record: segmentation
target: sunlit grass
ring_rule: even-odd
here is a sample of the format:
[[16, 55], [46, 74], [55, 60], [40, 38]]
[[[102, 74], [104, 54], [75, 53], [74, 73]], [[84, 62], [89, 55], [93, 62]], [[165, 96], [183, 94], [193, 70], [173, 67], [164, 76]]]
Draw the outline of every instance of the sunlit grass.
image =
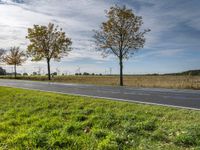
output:
[[11, 88], [0, 87], [0, 149], [85, 149], [153, 149], [187, 149], [200, 148], [200, 112], [196, 111], [157, 106], [144, 105], [125, 102], [119, 102], [107, 100], [57, 94]]

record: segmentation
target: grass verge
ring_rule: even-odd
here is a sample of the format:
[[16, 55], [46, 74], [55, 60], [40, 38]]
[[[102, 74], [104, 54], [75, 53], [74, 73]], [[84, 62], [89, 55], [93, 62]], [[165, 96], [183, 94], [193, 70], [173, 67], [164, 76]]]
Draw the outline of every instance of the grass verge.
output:
[[153, 106], [104, 100], [85, 97], [73, 96], [58, 94], [11, 88], [0, 87], [0, 149], [74, 149], [101, 149], [105, 150], [112, 149], [168, 149], [196, 149], [200, 148], [200, 112], [198, 111], [179, 109], [160, 106]]

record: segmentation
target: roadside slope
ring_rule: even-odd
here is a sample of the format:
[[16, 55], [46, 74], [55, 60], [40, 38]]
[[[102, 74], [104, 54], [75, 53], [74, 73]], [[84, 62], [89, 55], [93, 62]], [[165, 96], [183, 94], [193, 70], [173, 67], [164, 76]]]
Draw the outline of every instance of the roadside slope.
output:
[[85, 97], [64, 95], [12, 88], [0, 87], [0, 148], [14, 149], [29, 148], [34, 149], [38, 148], [43, 149], [63, 149], [67, 147], [69, 149], [87, 149], [91, 148], [98, 149], [129, 149], [133, 148], [148, 149], [193, 149], [200, 146], [200, 112], [198, 111], [180, 109], [158, 106], [153, 106], [129, 103], [125, 102], [108, 101], [101, 99], [96, 99]]

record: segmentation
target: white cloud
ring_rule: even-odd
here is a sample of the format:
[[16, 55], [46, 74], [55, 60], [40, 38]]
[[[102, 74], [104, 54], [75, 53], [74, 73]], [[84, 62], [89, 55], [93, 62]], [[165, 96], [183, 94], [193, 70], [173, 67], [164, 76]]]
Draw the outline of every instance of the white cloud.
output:
[[[101, 22], [105, 20], [105, 15], [104, 10], [108, 8], [116, 3], [129, 5], [126, 7], [135, 9], [137, 14], [143, 17], [144, 24], [143, 28], [150, 28], [152, 31], [146, 35], [147, 40], [145, 46], [144, 53], [141, 52], [141, 56], [137, 57], [149, 57], [145, 55], [170, 57], [183, 52], [183, 48], [188, 45], [198, 45], [197, 39], [190, 37], [183, 37], [185, 36], [178, 37], [174, 34], [172, 38], [164, 39], [162, 38], [166, 35], [174, 28], [183, 22], [187, 25], [197, 30], [200, 30], [200, 25], [199, 14], [191, 9], [197, 10], [198, 6], [191, 2], [178, 3], [175, 1], [166, 1], [148, 0], [150, 1], [142, 0], [125, 1], [117, 0], [118, 1], [110, 0], [106, 1], [92, 0], [20, 0], [0, 0], [0, 26], [1, 30], [0, 37], [1, 48], [8, 48], [11, 46], [20, 46], [24, 51], [29, 41], [25, 39], [27, 32], [27, 28], [33, 26], [33, 24], [38, 24], [45, 25], [51, 22], [53, 22], [63, 28], [67, 35], [72, 38], [73, 44], [73, 50], [68, 57], [62, 59], [62, 63], [52, 63], [55, 70], [56, 66], [67, 66], [66, 63], [73, 62], [79, 62], [84, 63], [84, 60], [93, 60], [95, 64], [91, 65], [91, 70], [98, 70], [100, 62], [111, 60], [116, 60], [111, 56], [105, 59], [98, 53], [94, 51], [94, 44], [91, 42], [93, 29], [98, 29]], [[42, 66], [46, 69], [46, 62], [34, 63], [29, 61], [20, 68], [26, 67], [29, 71], [34, 66]], [[141, 7], [136, 6], [136, 1]], [[69, 70], [74, 70], [70, 65]], [[151, 48], [151, 52], [145, 52]]]
[[[49, 23], [49, 22], [53, 22], [63, 28], [67, 35], [72, 38], [73, 44], [73, 51], [66, 57], [61, 60], [64, 62], [75, 61], [83, 59], [92, 59], [95, 61], [104, 60], [98, 53], [94, 51], [93, 43], [91, 42], [92, 34], [92, 30], [96, 28], [103, 21], [104, 17], [104, 10], [110, 6], [102, 1], [82, 0], [76, 1], [68, 0], [69, 1], [63, 0], [58, 1], [56, 0], [39, 0], [33, 1], [29, 0], [25, 1], [20, 1], [19, 3], [14, 2], [11, 0], [2, 0], [0, 6], [0, 12], [1, 16], [0, 23], [0, 27], [3, 29], [0, 35], [0, 39], [1, 47], [7, 49], [12, 46], [20, 46], [24, 51], [29, 41], [25, 39], [27, 32], [27, 28], [33, 26], [33, 24], [38, 24], [45, 25]], [[28, 72], [32, 72], [31, 71], [32, 66], [45, 66], [46, 65], [45, 61], [35, 63], [28, 60], [21, 68], [28, 67]], [[5, 66], [6, 69], [11, 67]], [[80, 4], [82, 5], [77, 5], [77, 2]], [[21, 4], [20, 2], [25, 2]]]

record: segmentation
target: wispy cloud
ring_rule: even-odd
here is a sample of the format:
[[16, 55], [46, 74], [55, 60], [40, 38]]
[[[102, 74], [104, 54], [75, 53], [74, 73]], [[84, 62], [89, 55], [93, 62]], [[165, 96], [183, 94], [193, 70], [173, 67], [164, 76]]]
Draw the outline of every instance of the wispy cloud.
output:
[[[143, 59], [136, 59], [138, 62], [143, 61], [150, 56], [155, 59], [159, 56], [165, 58], [173, 58], [175, 59], [170, 61], [175, 63], [177, 54], [182, 54], [184, 60], [184, 54], [191, 53], [195, 55], [199, 49], [200, 45], [199, 41], [200, 37], [200, 9], [199, 11], [200, 0], [194, 0], [190, 1], [184, 0], [165, 1], [151, 0], [148, 1], [144, 0], [110, 0], [106, 1], [88, 0], [20, 0], [0, 0], [0, 26], [1, 30], [0, 37], [0, 47], [7, 48], [14, 45], [19, 46], [25, 51], [28, 42], [25, 38], [27, 32], [27, 28], [33, 26], [33, 24], [38, 24], [45, 25], [52, 22], [62, 27], [68, 36], [72, 38], [73, 42], [73, 51], [58, 65], [64, 67], [68, 64], [72, 64], [76, 66], [79, 64], [88, 64], [87, 59], [93, 64], [91, 70], [100, 71], [105, 70], [100, 67], [99, 62], [117, 61], [114, 57], [110, 57], [103, 59], [100, 54], [94, 51], [94, 46], [91, 41], [93, 33], [92, 30], [99, 28], [100, 23], [106, 19], [104, 11], [115, 4], [122, 5], [127, 5], [127, 7], [132, 8], [137, 15], [142, 15], [144, 23], [143, 28], [149, 28], [152, 30], [146, 37], [146, 44], [143, 50], [136, 54], [136, 58], [145, 58]], [[37, 64], [29, 61], [24, 66], [32, 66]], [[45, 62], [40, 64], [45, 68]], [[161, 65], [162, 60], [159, 60]], [[116, 68], [118, 67], [116, 62]]]

